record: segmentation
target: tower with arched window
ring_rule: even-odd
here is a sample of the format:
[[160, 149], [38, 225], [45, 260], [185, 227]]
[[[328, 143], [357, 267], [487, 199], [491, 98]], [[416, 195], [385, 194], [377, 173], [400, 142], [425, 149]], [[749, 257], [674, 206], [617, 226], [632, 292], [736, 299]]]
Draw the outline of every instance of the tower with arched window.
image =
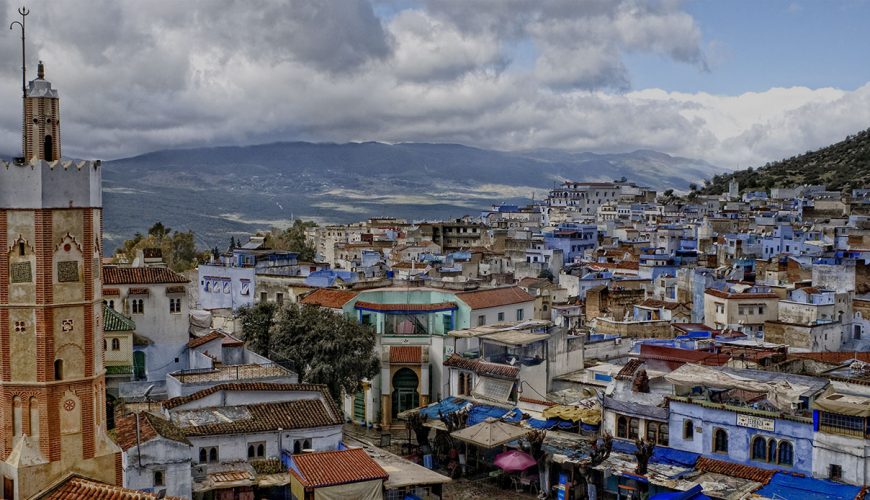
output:
[[45, 78], [44, 66], [40, 63], [38, 74], [24, 92], [23, 158], [10, 163], [0, 162], [0, 401], [0, 473], [4, 477], [2, 498], [28, 498], [71, 473], [113, 484], [121, 483], [120, 450], [106, 435], [106, 413], [100, 265], [102, 233], [101, 162], [76, 162], [60, 159], [59, 94]]

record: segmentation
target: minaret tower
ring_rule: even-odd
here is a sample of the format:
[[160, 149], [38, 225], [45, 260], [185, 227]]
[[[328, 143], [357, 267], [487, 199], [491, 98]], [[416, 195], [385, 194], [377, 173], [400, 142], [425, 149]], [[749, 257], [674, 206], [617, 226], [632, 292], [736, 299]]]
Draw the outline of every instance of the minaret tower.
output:
[[38, 159], [51, 162], [61, 159], [59, 98], [57, 90], [53, 89], [51, 83], [45, 79], [45, 66], [41, 60], [38, 65], [37, 78], [29, 83], [24, 97], [23, 136], [23, 150], [25, 160]]
[[111, 484], [121, 484], [121, 451], [106, 435], [105, 372], [104, 368], [101, 281], [102, 206], [100, 162], [76, 162], [60, 160], [59, 95], [45, 79], [42, 62], [36, 78], [26, 86], [23, 137], [25, 157], [12, 163], [0, 162], [0, 473], [2, 477], [2, 499], [28, 499], [72, 473]]

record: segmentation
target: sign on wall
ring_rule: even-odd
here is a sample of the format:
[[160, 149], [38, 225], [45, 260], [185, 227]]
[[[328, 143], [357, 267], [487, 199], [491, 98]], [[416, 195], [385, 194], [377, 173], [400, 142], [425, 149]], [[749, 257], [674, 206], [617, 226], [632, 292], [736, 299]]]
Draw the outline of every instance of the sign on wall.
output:
[[769, 431], [774, 431], [775, 420], [774, 419], [742, 414], [737, 414], [737, 425], [739, 426], [752, 428]]

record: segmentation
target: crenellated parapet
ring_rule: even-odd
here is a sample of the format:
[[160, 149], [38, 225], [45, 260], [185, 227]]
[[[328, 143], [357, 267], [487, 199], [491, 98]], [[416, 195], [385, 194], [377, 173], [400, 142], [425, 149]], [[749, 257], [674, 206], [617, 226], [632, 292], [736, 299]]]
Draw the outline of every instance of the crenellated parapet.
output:
[[102, 204], [101, 175], [101, 164], [100, 160], [92, 161], [59, 160], [50, 162], [34, 159], [27, 162], [10, 162], [0, 161], [0, 208], [31, 209], [58, 208], [82, 208], [87, 207], [100, 208]]

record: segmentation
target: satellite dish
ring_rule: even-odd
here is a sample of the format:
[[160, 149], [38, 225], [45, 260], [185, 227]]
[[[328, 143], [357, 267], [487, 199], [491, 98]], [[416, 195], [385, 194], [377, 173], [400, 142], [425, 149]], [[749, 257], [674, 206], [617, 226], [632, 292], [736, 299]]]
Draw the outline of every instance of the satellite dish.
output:
[[148, 398], [148, 397], [155, 386], [156, 385], [152, 384], [148, 386], [144, 392], [143, 397]]

